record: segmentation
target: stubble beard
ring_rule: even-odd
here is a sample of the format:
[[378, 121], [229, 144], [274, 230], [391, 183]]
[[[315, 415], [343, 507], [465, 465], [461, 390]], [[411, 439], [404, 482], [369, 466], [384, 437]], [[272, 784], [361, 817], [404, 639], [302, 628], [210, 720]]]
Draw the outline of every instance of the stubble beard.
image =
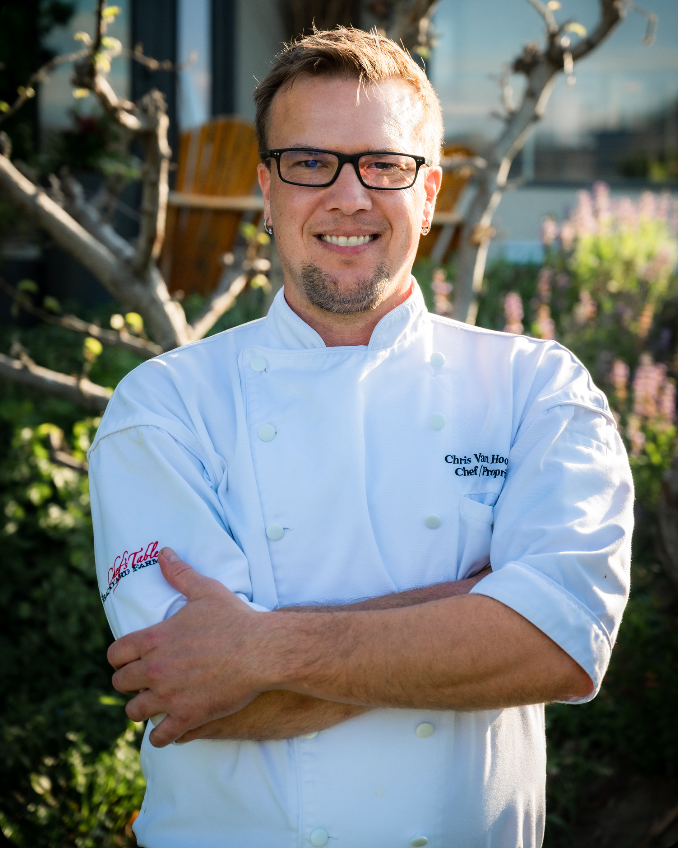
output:
[[317, 264], [307, 264], [301, 267], [297, 282], [305, 297], [315, 306], [327, 312], [339, 315], [359, 314], [373, 310], [384, 300], [390, 284], [390, 272], [385, 263], [380, 262], [376, 267], [372, 276], [360, 279], [348, 287], [341, 285], [338, 280], [322, 270]]

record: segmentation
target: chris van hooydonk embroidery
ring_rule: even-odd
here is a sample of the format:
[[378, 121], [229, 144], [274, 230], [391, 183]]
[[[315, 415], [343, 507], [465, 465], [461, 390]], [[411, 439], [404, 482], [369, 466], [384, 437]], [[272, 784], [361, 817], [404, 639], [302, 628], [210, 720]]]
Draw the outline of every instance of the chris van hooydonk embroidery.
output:
[[[497, 454], [487, 455], [480, 453], [473, 453], [472, 456], [449, 454], [445, 456], [445, 462], [455, 466], [455, 475], [466, 477], [470, 476], [483, 477], [489, 477], [493, 478], [506, 476], [506, 467], [508, 464], [508, 458]], [[499, 468], [490, 468], [491, 465], [499, 465]]]
[[110, 594], [115, 591], [120, 581], [129, 574], [158, 563], [158, 540], [136, 551], [130, 552], [126, 551], [121, 555], [115, 558], [113, 567], [108, 569], [108, 587], [106, 592], [100, 595], [103, 604]]

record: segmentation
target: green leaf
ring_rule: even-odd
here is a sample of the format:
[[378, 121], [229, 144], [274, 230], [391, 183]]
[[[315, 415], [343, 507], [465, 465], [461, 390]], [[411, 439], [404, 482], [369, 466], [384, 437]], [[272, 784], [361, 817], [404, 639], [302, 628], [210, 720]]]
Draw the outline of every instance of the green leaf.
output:
[[32, 280], [28, 279], [24, 279], [18, 283], [17, 287], [17, 291], [22, 292], [26, 292], [34, 294], [38, 292], [39, 288], [37, 284]]
[[61, 311], [61, 307], [59, 301], [55, 298], [51, 296], [46, 296], [43, 300], [43, 305], [46, 310], [56, 313], [58, 313]]
[[120, 314], [113, 314], [110, 319], [110, 325], [114, 330], [119, 331], [123, 329], [125, 325], [125, 321], [124, 317]]
[[121, 12], [121, 8], [118, 6], [111, 6], [104, 9], [102, 15], [103, 19], [112, 19]]
[[102, 353], [103, 347], [100, 341], [92, 337], [87, 337], [83, 344], [83, 354], [88, 361], [94, 361]]
[[99, 697], [99, 703], [106, 706], [124, 706], [125, 702], [121, 697], [114, 696], [103, 695]]
[[109, 73], [111, 68], [110, 59], [103, 53], [99, 53], [96, 57], [95, 61], [98, 68], [104, 73]]
[[569, 22], [564, 26], [564, 30], [575, 34], [582, 38], [583, 38], [587, 35], [587, 31], [585, 27], [581, 24], [577, 22]]
[[125, 321], [130, 328], [134, 333], [140, 333], [143, 331], [144, 325], [142, 317], [138, 313], [134, 312], [130, 312], [125, 314]]
[[5, 112], [9, 111], [10, 107], [10, 106], [6, 101], [0, 100], [0, 112]]
[[101, 39], [102, 46], [108, 50], [115, 51], [116, 53], [122, 50], [122, 44], [120, 40], [116, 38], [106, 36]]

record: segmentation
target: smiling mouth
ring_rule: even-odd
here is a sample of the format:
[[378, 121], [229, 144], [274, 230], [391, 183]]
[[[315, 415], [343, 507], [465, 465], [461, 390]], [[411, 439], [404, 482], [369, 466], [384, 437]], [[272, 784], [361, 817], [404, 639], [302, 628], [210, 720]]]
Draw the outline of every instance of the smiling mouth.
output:
[[370, 234], [372, 235], [350, 236], [320, 235], [319, 237], [322, 241], [339, 246], [360, 246], [368, 243], [378, 238], [378, 234]]

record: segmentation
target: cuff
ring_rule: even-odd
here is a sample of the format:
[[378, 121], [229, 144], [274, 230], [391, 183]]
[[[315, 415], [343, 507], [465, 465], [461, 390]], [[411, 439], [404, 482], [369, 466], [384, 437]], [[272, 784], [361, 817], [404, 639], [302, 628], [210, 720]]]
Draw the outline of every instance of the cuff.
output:
[[252, 609], [259, 612], [270, 612], [271, 610], [248, 599], [244, 594], [240, 593], [235, 593], [237, 597], [245, 603]]
[[598, 692], [611, 655], [611, 644], [607, 633], [596, 617], [579, 601], [555, 581], [530, 566], [520, 562], [509, 562], [486, 577], [472, 588], [471, 593], [493, 598], [514, 610], [540, 629], [576, 661], [590, 676], [594, 685], [593, 693], [583, 698], [570, 700], [566, 703], [584, 703], [593, 699]]

